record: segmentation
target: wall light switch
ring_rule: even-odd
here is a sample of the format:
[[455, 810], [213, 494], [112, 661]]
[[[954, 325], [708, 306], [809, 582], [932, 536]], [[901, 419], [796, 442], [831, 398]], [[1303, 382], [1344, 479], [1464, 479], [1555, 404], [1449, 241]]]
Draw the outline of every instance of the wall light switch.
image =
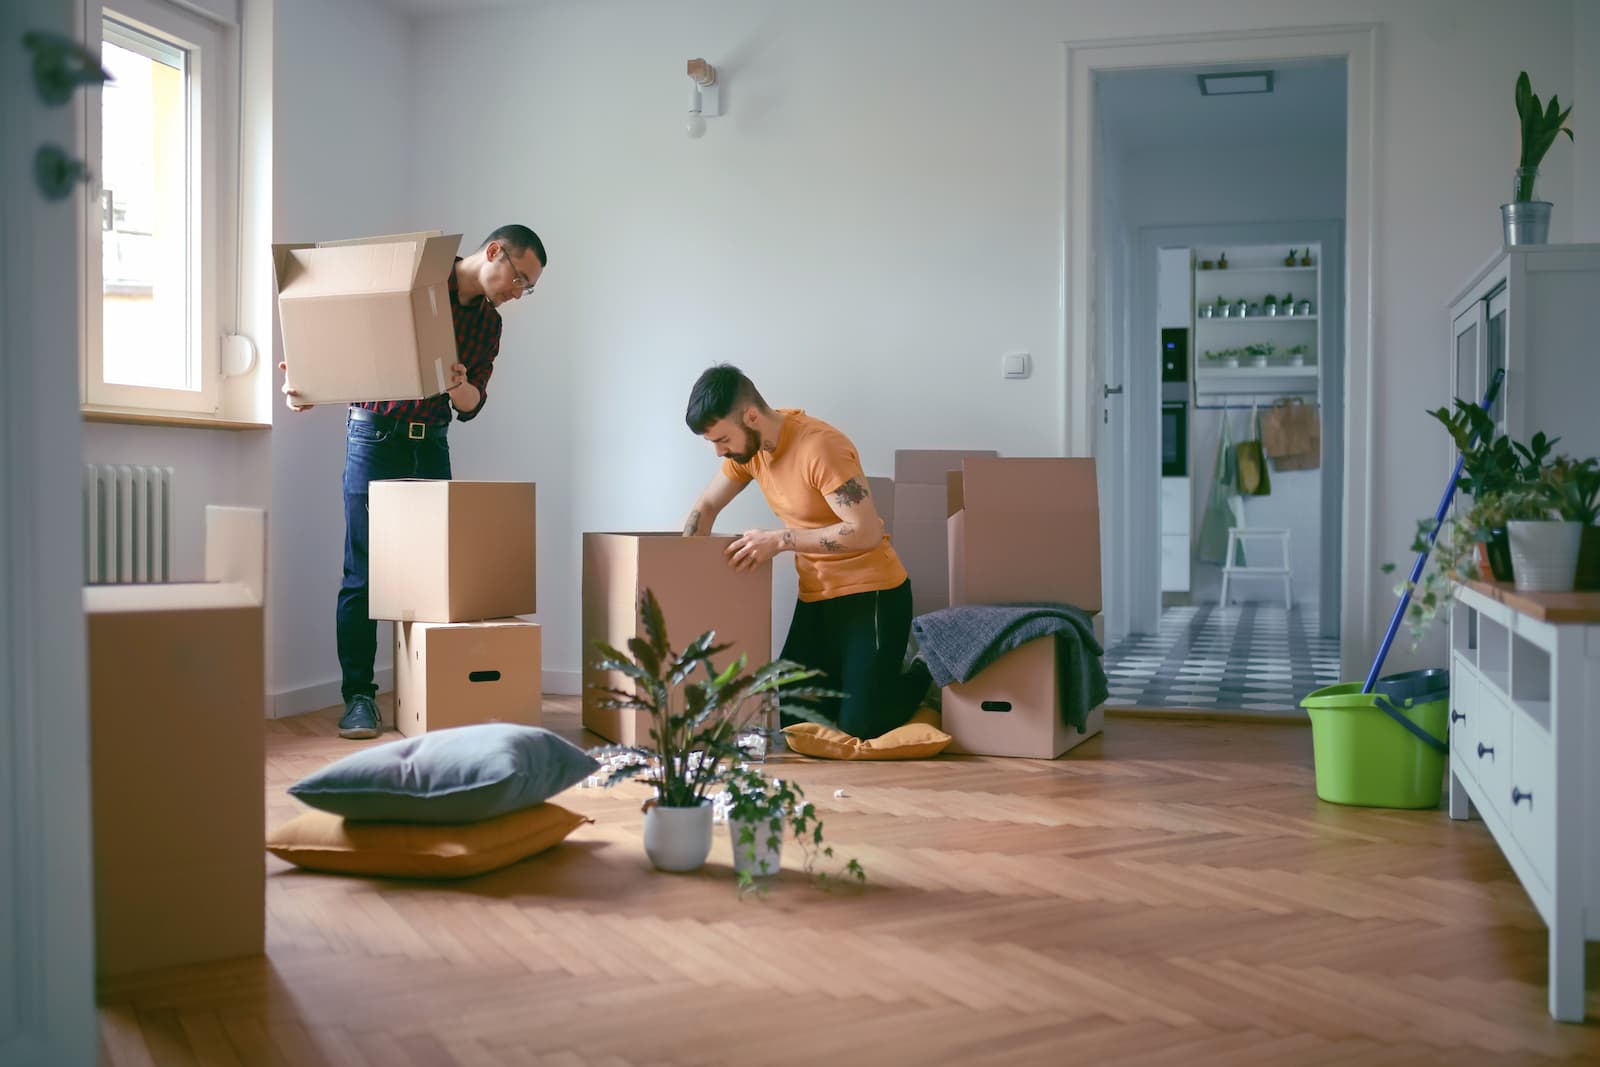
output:
[[1031, 358], [1028, 352], [1015, 352], [1003, 354], [1003, 377], [1007, 379], [1027, 379], [1031, 373]]

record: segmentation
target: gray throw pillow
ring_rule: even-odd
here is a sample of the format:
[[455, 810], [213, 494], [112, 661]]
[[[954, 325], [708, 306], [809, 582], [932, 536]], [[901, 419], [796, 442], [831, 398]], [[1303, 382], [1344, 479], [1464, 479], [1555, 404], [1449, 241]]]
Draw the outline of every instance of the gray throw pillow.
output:
[[359, 751], [311, 774], [289, 788], [291, 794], [308, 805], [352, 820], [438, 823], [475, 822], [537, 805], [584, 779], [598, 768], [598, 762], [577, 746], [546, 729], [507, 723], [488, 723], [441, 730]]

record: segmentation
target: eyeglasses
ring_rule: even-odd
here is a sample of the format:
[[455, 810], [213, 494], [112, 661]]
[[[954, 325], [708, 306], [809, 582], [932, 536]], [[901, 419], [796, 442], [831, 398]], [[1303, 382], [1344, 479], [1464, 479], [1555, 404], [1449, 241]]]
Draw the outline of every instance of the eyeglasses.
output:
[[513, 278], [523, 295], [531, 294], [535, 288], [535, 283], [530, 281], [516, 266], [511, 257], [511, 252], [507, 246], [502, 245], [500, 250], [507, 265], [511, 267], [513, 274]]

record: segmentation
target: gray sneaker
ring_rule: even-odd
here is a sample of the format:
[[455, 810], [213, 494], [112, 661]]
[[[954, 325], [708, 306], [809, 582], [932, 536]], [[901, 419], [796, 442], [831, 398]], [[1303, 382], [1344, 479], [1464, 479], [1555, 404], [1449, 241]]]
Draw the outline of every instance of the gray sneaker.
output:
[[371, 696], [362, 694], [352, 697], [346, 704], [346, 710], [338, 724], [339, 736], [348, 739], [365, 739], [377, 737], [382, 729], [377, 707]]

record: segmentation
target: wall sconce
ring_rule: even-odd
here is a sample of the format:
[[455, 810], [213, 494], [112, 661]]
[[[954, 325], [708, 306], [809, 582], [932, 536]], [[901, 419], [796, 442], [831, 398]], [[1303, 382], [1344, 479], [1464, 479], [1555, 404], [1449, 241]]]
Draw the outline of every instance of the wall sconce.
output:
[[720, 92], [715, 68], [702, 59], [688, 60], [687, 71], [691, 84], [686, 133], [693, 140], [704, 136], [706, 129], [705, 118], [720, 116]]

